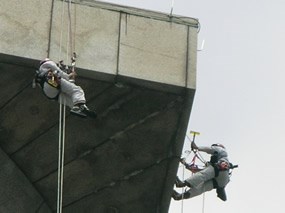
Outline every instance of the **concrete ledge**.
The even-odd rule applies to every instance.
[[[133,7],[124,6],[116,4],[103,2],[102,1],[86,0],[72,0],[72,2],[77,4],[90,6],[93,7],[124,13],[132,15],[144,17],[152,19],[164,21],[171,22],[179,24],[187,25],[191,26],[195,28],[199,28],[199,23],[198,19],[172,14],[172,16],[169,14],[156,11],[147,10],[143,9],[140,9]]]
[[[42,1],[38,0],[31,0],[27,3],[22,1],[11,0],[4,1],[0,8],[0,12],[3,17],[0,21],[1,53],[39,60],[48,57],[54,60],[70,60],[69,56],[74,50],[78,55],[77,66],[83,69],[101,72],[106,74],[126,76],[131,78],[196,89],[196,72],[197,38],[199,23],[197,19],[185,17],[172,16],[162,13],[88,0],[74,0],[71,7],[67,1],[53,0]],[[33,5],[37,5],[37,10],[32,9]]]
[[[173,85],[162,83],[145,80],[142,79],[129,77],[121,75],[116,75],[105,73],[89,70],[80,68],[76,68],[76,72],[78,73],[78,77],[88,78],[101,81],[112,82],[118,86],[119,87],[124,85],[122,84],[128,84],[136,86],[142,86],[147,88],[156,90],[161,91],[174,93],[178,94],[184,91],[186,92],[188,89],[181,87]],[[33,68],[36,69],[34,70],[38,69],[40,60],[24,58],[22,57],[4,54],[0,52],[0,63],[14,64],[15,65]]]

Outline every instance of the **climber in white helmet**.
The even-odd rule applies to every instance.
[[[231,164],[229,163],[228,156],[227,152],[225,148],[222,144],[214,144],[209,147],[198,147],[193,141],[190,146],[194,150],[205,152],[211,155],[211,160],[207,164],[205,168],[195,173],[189,178],[182,182],[177,176],[175,183],[176,187],[187,187],[191,188],[181,194],[174,190],[172,196],[174,200],[179,200],[191,198],[199,195],[207,191],[211,191],[212,189],[216,189],[218,197],[224,201],[227,199],[225,191],[225,186],[229,183],[230,179],[229,171]]]
[[[71,108],[71,113],[83,117],[91,116],[96,118],[96,113],[90,110],[86,105],[86,101],[84,92],[82,88],[74,83],[75,82],[70,80],[75,77],[76,73],[73,71],[68,74],[59,68],[59,66],[53,61],[47,58],[40,62],[40,66],[36,73],[35,82],[40,85],[45,95],[50,99],[54,99],[60,102],[64,101],[67,106]]]

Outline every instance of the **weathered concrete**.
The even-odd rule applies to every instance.
[[[3,2],[0,9],[1,18],[0,22],[1,30],[1,36],[0,45],[2,53],[40,60],[47,56],[55,60],[68,59],[72,50],[79,53],[78,67],[89,70],[147,80],[195,89],[196,69],[197,31],[198,23],[196,19],[177,17],[171,17],[167,15],[151,11],[146,11],[133,8],[126,8],[110,4],[106,4],[95,1],[73,1],[71,6],[58,0],[50,1],[31,0],[27,3],[22,1],[12,0]],[[38,9],[33,9],[36,4]]]
[[[0,149],[1,172],[0,175],[1,190],[0,203],[0,212],[19,212],[23,213],[38,212],[46,213],[51,212],[51,209],[46,205],[44,200],[27,178],[21,171],[17,165]]]
[[[0,9],[1,18],[0,23],[0,73],[0,143],[3,162],[0,167],[8,175],[0,179],[0,184],[7,192],[0,195],[0,212],[37,212],[47,212],[54,211],[56,207],[58,140],[58,104],[46,99],[39,89],[31,89],[31,81],[40,59],[47,56],[56,60],[66,57],[72,48],[79,54],[77,62],[79,76],[76,81],[85,90],[89,108],[96,108],[99,116],[96,120],[78,118],[67,113],[63,212],[90,212],[103,213],[110,212],[167,213],[170,198],[192,105],[196,86],[196,50],[198,21],[190,18],[170,17],[166,14],[98,2],[90,0],[74,0],[71,6],[72,36],[72,46],[67,45],[68,3],[55,0],[46,1],[34,0],[27,2],[12,0],[3,2]]]
[[[1,53],[29,58],[37,59],[40,57],[44,57],[47,55],[47,51],[49,40],[49,30],[51,7],[52,1],[31,0],[27,1],[11,0],[9,1],[2,1],[0,9],[0,39],[1,37],[0,45]]]
[[[114,207],[119,212],[134,212],[134,209],[141,209],[141,212],[167,212],[173,182],[177,168],[178,158],[182,148],[186,128],[193,99],[194,91],[177,88],[171,92],[164,89],[154,89],[136,84],[134,80],[121,82],[118,88],[114,82],[101,81],[78,77],[77,82],[85,89],[88,100],[88,105],[92,108],[96,107],[100,116],[96,120],[80,118],[68,115],[66,122],[66,134],[64,194],[64,206],[67,212],[77,209],[84,209],[84,212],[92,212],[90,208],[98,212],[104,212]],[[0,121],[0,143],[2,148],[25,175],[35,190],[39,191],[45,202],[53,211],[56,207],[57,177],[58,108],[56,103],[46,99],[40,91],[31,88],[31,79],[34,69],[29,67],[14,65],[18,58],[8,57],[14,60],[0,63],[2,76],[0,84],[3,88],[9,87],[8,79],[12,79],[15,75],[23,77],[14,81],[15,86],[10,87],[9,93],[0,93],[1,106]],[[21,194],[12,192],[17,199],[21,199]],[[108,200],[105,195],[112,192]],[[161,88],[165,85],[156,85],[156,88]],[[0,184],[7,184],[3,180]]]

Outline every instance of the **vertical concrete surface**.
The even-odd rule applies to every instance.
[[[44,97],[39,88],[31,89],[32,79],[41,59],[49,57],[55,61],[64,60],[67,65],[74,50],[77,54],[76,68],[79,75],[75,82],[85,90],[88,106],[97,110],[99,117],[95,120],[78,118],[67,113],[67,120],[63,206],[64,212],[129,213],[167,213],[172,191],[195,93],[196,83],[197,39],[199,23],[196,19],[167,14],[90,0],[75,0],[70,1],[54,0],[10,0],[1,2],[0,13],[0,85],[2,89],[0,93],[0,186],[2,190],[0,197],[0,212],[11,213],[50,212],[56,210],[58,133],[58,105]]]
[[[38,192],[25,176],[8,156],[0,148],[0,160],[1,164],[0,169],[1,170],[0,175],[1,190],[0,197],[0,212],[7,213],[19,213],[17,212],[25,213],[38,212],[47,213],[51,211],[41,196]]]

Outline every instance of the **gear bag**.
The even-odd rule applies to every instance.
[[[227,199],[226,193],[225,191],[225,187],[219,187],[217,182],[215,178],[213,180],[212,178],[214,188],[216,189],[217,197],[219,197],[221,200],[226,201]]]
[[[33,88],[37,84],[41,87],[43,92],[46,97],[53,100],[57,100],[60,92],[60,78],[55,75],[52,71],[49,71],[43,75],[40,75],[40,73],[37,69],[36,72],[33,82]]]

